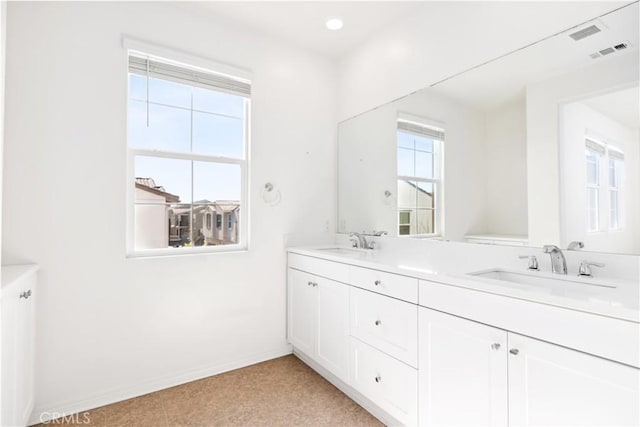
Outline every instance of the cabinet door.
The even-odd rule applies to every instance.
[[[632,367],[548,343],[515,334],[509,333],[509,412],[510,426],[640,426],[640,370]]]
[[[294,347],[308,356],[313,357],[314,353],[315,330],[316,316],[316,294],[314,285],[317,281],[313,275],[292,269],[288,269],[288,337],[289,341]]]
[[[28,295],[28,298],[18,298],[18,313],[16,327],[19,332],[16,343],[16,348],[18,357],[16,361],[17,365],[16,371],[17,379],[15,393],[16,391],[16,410],[20,425],[27,425],[27,423],[34,405],[34,395],[35,385],[34,380],[35,358],[35,290],[33,285],[35,285],[35,279],[27,279],[18,292]]]
[[[507,426],[507,332],[471,321],[424,308],[419,309],[419,420],[421,425],[428,426],[466,425],[481,426]]]
[[[349,299],[348,286],[328,279],[316,278],[315,283],[319,284],[316,288],[317,298],[316,349],[316,360],[343,381],[348,382],[349,327]]]

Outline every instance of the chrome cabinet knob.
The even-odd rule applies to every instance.
[[[513,348],[508,351],[513,355],[517,355],[519,354],[519,350],[515,348]]]
[[[317,282],[313,282],[313,287],[318,287],[318,283]]]
[[[376,320],[375,323],[376,326],[382,325],[380,324],[382,323],[381,320]]]
[[[313,282],[312,281],[308,281],[308,285],[307,283],[308,286],[313,286]]]
[[[30,289],[26,291],[23,291],[21,294],[20,292],[19,298],[22,298],[27,299],[32,295],[32,291]]]
[[[376,280],[375,282],[374,280],[374,285],[377,286],[381,285],[381,281],[380,280]]]
[[[380,383],[382,379],[381,380],[381,375],[380,377],[379,375],[374,378],[374,379],[376,383]]]
[[[497,350],[496,351],[500,349],[501,348],[501,344],[499,343],[495,343],[491,344],[491,346],[492,351],[493,350]]]

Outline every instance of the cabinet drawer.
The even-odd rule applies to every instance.
[[[351,338],[350,349],[350,384],[358,391],[404,425],[415,426],[417,422],[418,388],[417,381],[417,370],[361,342],[355,338]]]
[[[350,331],[351,335],[376,348],[412,366],[417,367],[417,358],[418,336],[417,326],[418,322],[418,306],[392,298],[353,287],[349,288],[350,309]]]
[[[350,266],[350,284],[359,287],[406,301],[417,304],[418,300],[418,280],[414,278],[358,267]]]
[[[303,271],[340,282],[347,283],[349,279],[349,267],[348,265],[316,258],[292,253],[288,253],[288,267]]]

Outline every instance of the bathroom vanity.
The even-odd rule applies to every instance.
[[[577,278],[575,262],[569,259],[570,274],[563,278],[552,274],[541,253],[541,271],[528,271],[526,265],[500,261],[492,252],[500,252],[514,258],[524,249],[432,241],[412,244],[423,246],[422,255],[412,257],[397,250],[361,250],[346,247],[290,248],[288,252],[288,338],[297,356],[388,425],[489,425],[493,426],[552,425],[638,425],[640,421],[640,318],[638,308],[638,282],[632,278]]]

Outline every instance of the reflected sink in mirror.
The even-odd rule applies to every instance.
[[[534,272],[518,272],[501,269],[490,269],[468,274],[474,277],[489,279],[511,285],[523,285],[529,288],[535,288],[539,291],[547,291],[552,293],[583,292],[600,292],[608,288],[615,290],[616,286],[599,281],[595,281],[591,278],[584,278],[569,276],[549,276],[544,273]]]

